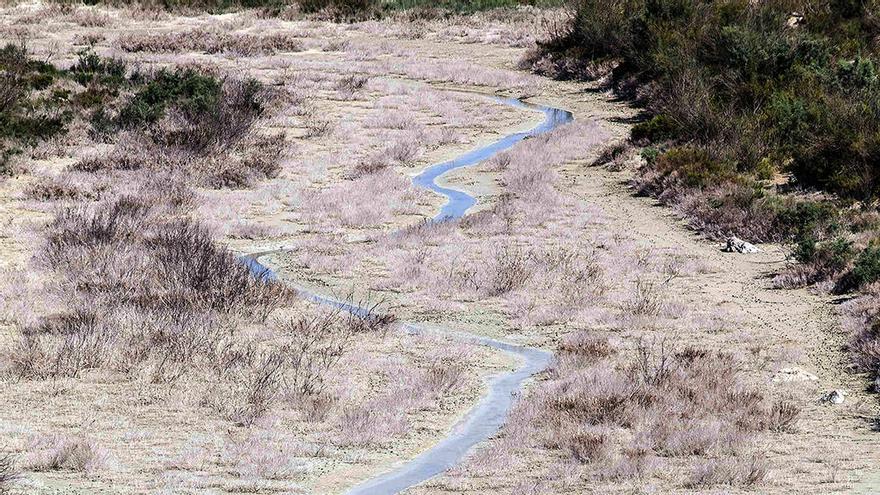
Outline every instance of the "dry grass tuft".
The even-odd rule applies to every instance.
[[[765,431],[791,431],[800,409],[792,402],[773,402],[745,382],[735,360],[729,355],[693,348],[674,351],[663,341],[651,346],[639,344],[633,357],[623,362],[615,358],[617,351],[607,340],[582,334],[567,337],[560,347],[550,378],[533,397],[520,404],[512,416],[511,432],[535,430],[528,435],[544,447],[560,451],[573,461],[583,465],[589,478],[625,480],[635,477],[643,479],[664,472],[685,473],[678,483],[690,487],[708,487],[717,485],[750,486],[763,482],[767,475],[766,463],[750,451],[755,436]]]
[[[107,468],[109,461],[109,454],[93,440],[83,437],[73,436],[52,435],[34,439],[32,447],[32,453],[27,466],[30,471],[45,471],[64,470],[75,471],[93,474]]]
[[[0,495],[5,495],[12,492],[13,484],[20,476],[20,475],[15,465],[15,458],[10,454],[2,454],[0,457]]]

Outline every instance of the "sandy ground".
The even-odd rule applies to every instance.
[[[327,293],[365,292],[382,266],[368,264],[343,273],[303,265],[300,255],[307,247],[334,239],[340,244],[328,247],[339,254],[379,235],[430,217],[442,201],[431,193],[419,196],[414,205],[357,225],[312,223],[303,203],[286,195],[323,190],[342,181],[347,169],[328,158],[353,151],[348,144],[353,135],[368,148],[379,148],[385,136],[343,126],[347,122],[362,123],[382,111],[372,103],[395,92],[394,84],[453,89],[501,90],[572,111],[578,120],[596,119],[615,140],[626,135],[627,125],[620,122],[635,111],[584,84],[537,81],[513,70],[526,49],[447,35],[445,31],[429,30],[423,38],[412,39],[401,26],[369,24],[345,28],[316,22],[269,22],[265,32],[309,31],[308,40],[343,39],[357,47],[357,54],[311,49],[297,53],[250,57],[201,54],[129,54],[131,59],[164,63],[199,61],[277,81],[297,72],[346,74],[346,64],[363,63],[356,70],[375,73],[373,87],[354,101],[337,100],[331,84],[316,90],[318,114],[335,123],[339,131],[329,137],[297,141],[296,157],[286,164],[280,177],[245,192],[202,191],[209,205],[203,214],[214,219],[232,249],[245,253],[296,245],[300,252],[266,258],[282,278]],[[752,255],[727,254],[689,229],[671,212],[648,199],[634,197],[625,184],[631,171],[611,172],[580,160],[559,167],[561,193],[566,197],[599,208],[610,230],[622,231],[645,249],[669,249],[707,264],[709,270],[673,280],[670,287],[677,301],[690,306],[717,309],[729,315],[732,331],[717,333],[692,332],[679,335],[680,342],[738,352],[750,358],[749,376],[777,394],[794,394],[803,408],[797,433],[768,435],[760,446],[771,461],[772,477],[757,493],[874,493],[880,485],[880,440],[871,425],[878,412],[877,400],[867,392],[864,378],[848,372],[833,299],[805,290],[787,291],[771,289],[769,276],[785,265],[784,253],[779,246],[762,246],[763,253]],[[120,467],[111,474],[92,476],[64,471],[28,474],[30,492],[53,493],[112,493],[156,490],[149,478],[187,478],[167,485],[196,492],[226,492],[238,489],[212,462],[174,468],[171,453],[199,448],[200,439],[234,435],[222,421],[206,421],[196,407],[169,414],[163,408],[169,399],[146,402],[127,385],[97,377],[71,383],[3,384],[8,401],[2,412],[0,434],[22,449],[32,432],[89,431],[111,447]],[[468,365],[474,379],[469,387],[418,417],[414,432],[384,448],[329,456],[297,477],[294,490],[309,493],[339,493],[356,482],[407,460],[436,442],[478,398],[480,377],[513,366],[498,354],[478,350],[478,360]],[[575,328],[558,327],[517,332],[495,302],[463,301],[450,311],[423,309],[410,296],[385,289],[382,294],[397,316],[438,328],[449,328],[555,349],[560,337]],[[99,29],[61,20],[54,26],[7,24],[30,31],[38,51],[87,33],[100,32],[99,52],[118,53],[112,41],[121,33],[186,30],[197,26],[239,23],[243,31],[256,31],[263,21],[239,20],[234,16],[119,20]],[[411,164],[393,167],[398,177],[411,177],[424,167],[538,122],[541,115],[498,108],[490,117],[463,129],[464,141],[426,150]],[[21,182],[5,181],[0,189],[0,225],[6,226],[0,240],[3,267],[25,265],[32,247],[25,224],[45,222],[47,212],[20,200]],[[412,493],[505,493],[529,478],[530,472],[505,472],[488,481],[457,474],[457,478],[432,480]],[[477,211],[492,206],[497,199],[498,177],[482,167],[453,172],[441,182],[466,190],[478,198]],[[445,65],[447,60],[500,72],[497,81],[455,80],[462,69]],[[404,336],[393,336],[385,341],[368,343],[371,353],[397,355],[409,352]],[[782,368],[797,368],[816,375],[819,380],[788,383],[773,382]],[[263,234],[245,237],[222,229],[232,219],[258,226]],[[831,406],[818,401],[825,391],[841,388],[849,393],[843,405]],[[675,487],[635,484],[627,490],[667,493]],[[281,119],[273,126],[300,137],[303,127]],[[283,425],[282,432],[309,439],[300,425]],[[538,453],[532,463],[537,472],[554,453]],[[428,110],[419,117],[427,128],[438,125]],[[377,203],[390,202],[380,189],[367,199]],[[475,96],[471,103],[488,109],[494,105]],[[249,488],[256,492],[278,488],[282,483]],[[576,492],[603,492],[599,487],[579,486]],[[0,334],[8,338],[14,331],[7,324]],[[421,66],[436,67],[436,73],[424,74]],[[7,18],[21,17],[21,11],[10,11]],[[501,83],[518,82],[512,90]],[[395,74],[380,74],[396,66]],[[136,465],[149,458],[144,469]]]

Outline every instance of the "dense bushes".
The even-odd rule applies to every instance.
[[[247,187],[257,180],[276,176],[280,169],[278,162],[286,147],[283,136],[267,136],[257,133],[255,125],[264,115],[272,94],[257,80],[219,79],[213,75],[186,68],[171,70],[161,70],[153,74],[134,73],[115,80],[117,86],[125,85],[132,93],[130,97],[105,96],[91,113],[90,120],[93,133],[97,139],[114,142],[116,146],[109,155],[85,157],[73,166],[75,170],[89,172],[142,169],[183,171],[194,183],[214,187]],[[89,65],[100,68],[88,74],[106,74],[108,63],[99,60]]]
[[[60,74],[53,66],[30,58],[24,46],[12,44],[8,44],[0,49],[0,174],[10,174],[9,161],[11,157],[40,142],[64,131],[65,126],[69,119],[69,110],[64,103],[65,95],[61,90],[51,88]]]
[[[227,250],[215,244],[205,228],[189,220],[166,220],[158,205],[141,198],[121,197],[92,207],[68,208],[60,211],[48,228],[43,260],[72,296],[65,311],[43,318],[37,325],[24,329],[13,359],[13,370],[22,377],[75,376],[84,370],[112,365],[116,369],[126,370],[146,362],[154,362],[156,380],[169,380],[168,368],[191,362],[194,357],[213,352],[235,320],[264,320],[272,310],[289,301],[293,294],[279,283],[254,277],[246,266]],[[181,371],[174,368],[171,378]]]
[[[576,14],[570,30],[546,45],[548,55],[559,61],[574,58],[582,63],[556,64],[560,76],[577,76],[576,68],[611,60],[617,63],[612,76],[619,89],[643,87],[640,97],[656,117],[634,129],[633,138],[656,141],[673,140],[693,142],[710,150],[716,159],[732,163],[739,172],[755,175],[769,164],[775,171],[791,171],[802,185],[819,187],[852,198],[863,199],[875,196],[880,190],[877,176],[880,122],[880,93],[876,65],[877,46],[873,40],[880,30],[871,13],[877,7],[871,2],[859,2],[855,8],[843,2],[798,1],[776,2],[665,0],[580,0],[575,3]]]
[[[633,127],[632,142],[651,147],[637,180],[640,190],[687,210],[698,226],[717,236],[735,234],[757,240],[786,240],[793,244],[796,259],[815,264],[812,278],[818,280],[847,269],[859,245],[852,245],[842,227],[854,213],[847,203],[866,204],[880,196],[880,91],[877,2],[790,0],[779,2],[668,0],[574,0],[574,15],[569,28],[547,43],[530,61],[536,70],[560,77],[595,77],[603,67],[608,69],[612,86],[645,106],[652,118]],[[779,198],[772,184],[785,174],[791,174],[792,185],[832,193],[840,200]],[[851,280],[864,280],[858,269]]]
[[[88,50],[80,52],[78,60],[68,71],[29,58],[25,47],[9,44],[0,50],[0,173],[11,173],[9,159],[52,137],[64,135],[70,123],[77,120],[88,122],[93,139],[117,144],[110,155],[87,157],[73,166],[74,170],[92,172],[146,168],[181,170],[196,183],[216,187],[245,187],[257,180],[276,176],[280,169],[278,162],[285,148],[284,137],[259,135],[254,126],[265,112],[272,94],[257,80],[222,79],[210,74],[187,68],[146,73],[130,69],[120,60],[101,57]]]
[[[563,4],[565,0],[376,0],[138,0],[134,3],[130,0],[86,0],[87,4],[103,3],[117,6],[137,3],[146,8],[150,8],[182,12],[201,12],[220,13],[243,9],[261,9],[265,14],[278,15],[292,8],[307,14],[315,14],[335,20],[347,22],[382,17],[397,11],[415,11],[417,15],[430,17],[454,14],[468,14],[491,9],[512,8],[525,5],[543,7],[555,7]]]
[[[620,350],[604,339],[576,332],[566,337],[559,350],[555,364],[548,372],[548,380],[535,399],[542,406],[534,410],[522,405],[514,414],[514,421],[529,419],[538,442],[583,467],[581,475],[599,481],[634,478],[647,479],[661,472],[688,487],[707,487],[715,485],[751,486],[763,483],[767,474],[766,462],[751,450],[755,438],[766,430],[788,432],[796,428],[800,408],[788,400],[772,400],[746,381],[738,362],[729,355],[693,348],[670,350],[664,341],[653,346],[639,345],[635,357],[621,361],[613,359]]]

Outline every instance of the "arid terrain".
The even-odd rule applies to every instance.
[[[788,247],[766,242],[757,253],[723,252],[724,243],[692,229],[684,203],[673,208],[636,193],[630,184],[642,158],[631,148],[610,158],[608,150],[626,141],[639,111],[597,83],[557,80],[534,74],[519,64],[566,14],[532,7],[429,19],[395,17],[341,24],[314,15],[266,16],[254,11],[192,15],[145,8],[19,3],[0,8],[1,70],[55,78],[34,90],[34,101],[70,100],[66,129],[14,155],[0,183],[0,493],[343,493],[410,461],[450,436],[488,392],[490,381],[523,365],[516,356],[473,340],[478,336],[553,353],[550,365],[525,381],[503,425],[446,472],[404,490],[412,494],[711,493],[876,493],[880,488],[880,438],[874,428],[880,410],[868,376],[855,371],[847,354],[846,298],[815,288],[779,289],[773,278],[792,266]],[[415,186],[411,179],[427,168],[541,124],[542,112],[503,104],[497,95],[570,112],[574,121],[526,139],[484,161],[443,175],[437,183],[473,195],[477,204],[460,219],[431,223],[447,198]],[[257,254],[274,277],[250,273],[241,258]],[[309,297],[316,294],[370,309],[352,313]],[[846,393],[842,404],[827,400],[835,389]]]

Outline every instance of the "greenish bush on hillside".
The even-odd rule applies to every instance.
[[[559,62],[557,76],[574,77],[585,75],[574,72],[588,65],[612,60],[616,65],[612,76],[618,89],[648,86],[644,103],[656,117],[633,128],[633,139],[652,142],[671,140],[697,144],[711,150],[718,160],[732,163],[740,173],[768,176],[767,166],[793,173],[799,184],[833,192],[849,199],[870,199],[880,195],[880,87],[877,68],[879,24],[876,16],[879,6],[876,1],[813,0],[764,2],[740,0],[576,0],[573,4],[576,13],[568,32],[545,45],[545,52]]]

